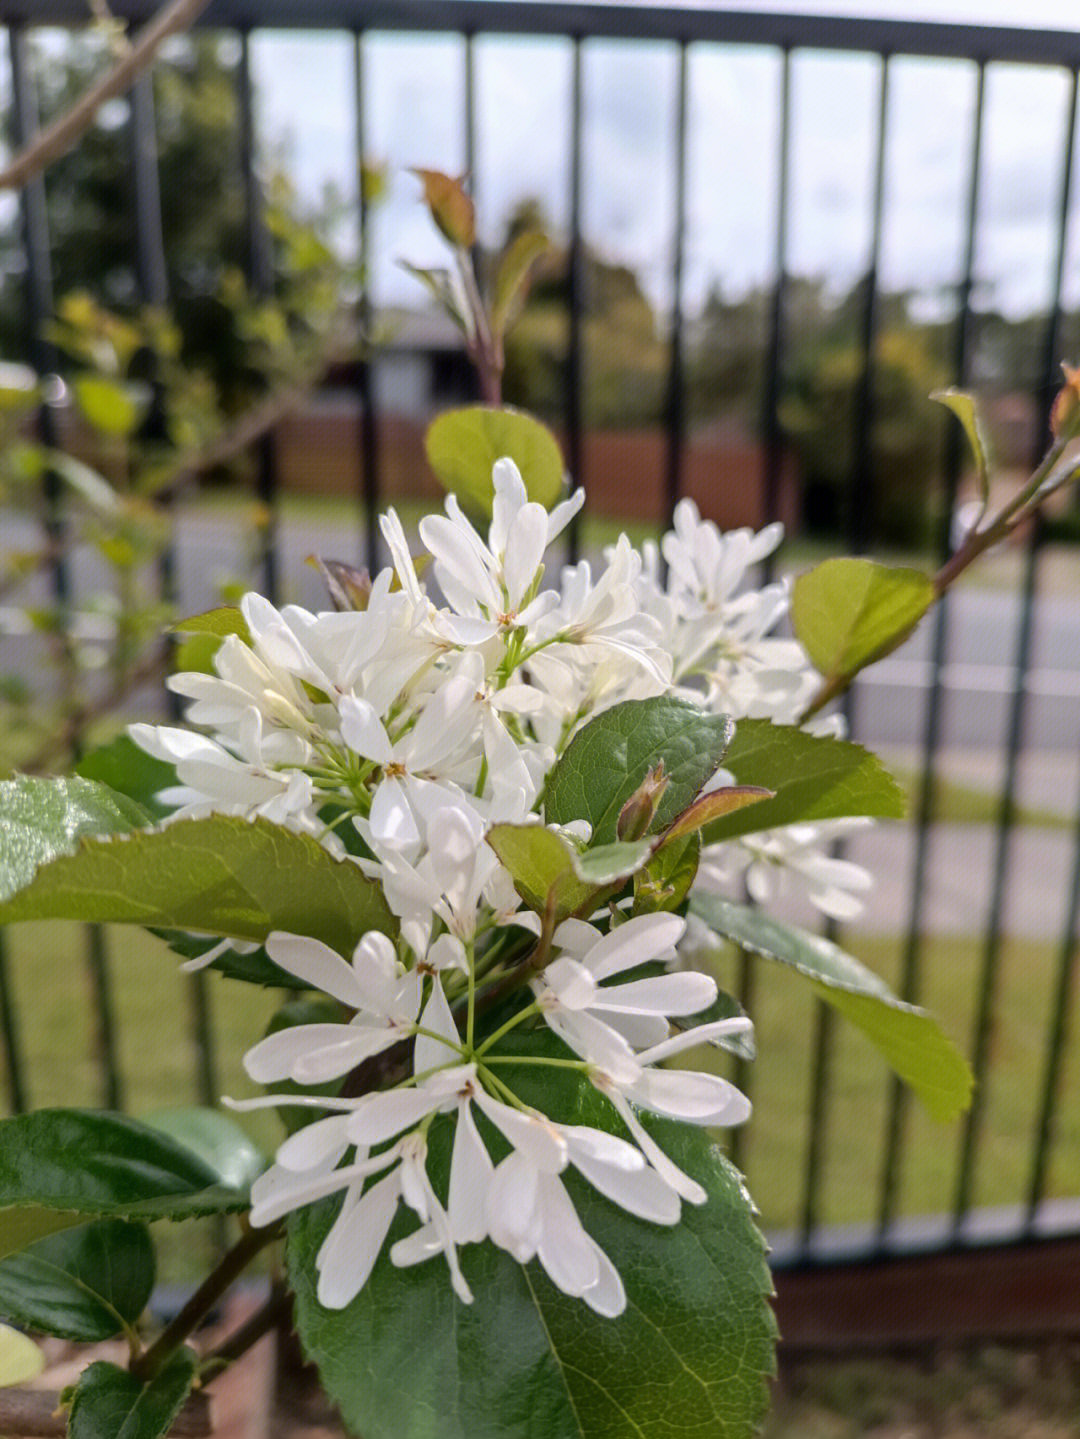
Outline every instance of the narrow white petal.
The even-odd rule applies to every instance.
[[[633,1173],[599,1162],[592,1156],[572,1151],[571,1162],[601,1194],[627,1211],[653,1223],[673,1225],[678,1222],[681,1211],[680,1196],[660,1175],[654,1168],[647,1167],[639,1151],[634,1150],[641,1160],[641,1167]]]
[[[353,1143],[368,1145],[380,1143],[410,1128],[445,1102],[442,1095],[434,1095],[423,1089],[396,1089],[367,1095],[348,1120],[348,1136]]]
[[[540,1181],[541,1235],[537,1250],[537,1256],[552,1282],[565,1293],[577,1297],[596,1284],[599,1278],[599,1267],[594,1248],[561,1181],[551,1175],[542,1175]]]
[[[503,563],[503,574],[510,611],[517,611],[535,579],[547,545],[548,516],[542,505],[532,502],[521,507],[511,524]]]
[[[347,1121],[344,1115],[336,1114],[316,1121],[291,1135],[279,1146],[274,1161],[283,1168],[297,1173],[335,1166],[350,1146],[345,1131]]]
[[[479,1090],[475,1096],[475,1103],[511,1144],[542,1172],[558,1173],[567,1163],[567,1143],[557,1128],[541,1116],[526,1114]]]
[[[266,943],[267,954],[275,963],[313,988],[333,996],[351,1008],[360,1008],[364,1002],[364,996],[358,987],[353,967],[326,945],[316,939],[275,931],[268,936]]]
[[[637,1081],[626,1089],[628,1096],[640,1105],[660,1114],[691,1123],[735,1125],[744,1122],[751,1112],[750,1103],[738,1089],[720,1076],[693,1071],[668,1069],[645,1069]]]
[[[642,1065],[653,1065],[676,1054],[704,1043],[713,1043],[717,1040],[729,1036],[752,1033],[753,1023],[748,1017],[739,1016],[707,1023],[684,1030],[640,1052],[637,1057]]]
[[[253,1080],[263,1084],[287,1078],[294,1078],[294,1066],[313,1051],[347,1043],[356,1032],[347,1024],[320,1023],[308,1025],[300,1025],[271,1034],[259,1042],[243,1056],[243,1066]],[[338,1073],[347,1072],[347,1066]]]
[[[685,928],[685,922],[680,916],[664,913],[657,913],[634,918],[612,930],[599,941],[583,959],[596,979],[601,980],[621,971],[663,956],[675,947]]]
[[[487,1234],[486,1207],[487,1192],[495,1166],[478,1132],[468,1101],[459,1105],[451,1163],[447,1210],[451,1233],[456,1243],[480,1242]]]
[[[709,976],[695,971],[681,971],[616,985],[605,986],[598,992],[594,1007],[599,1010],[631,1013],[637,1011],[673,1015],[684,1015],[698,1012],[714,1002],[717,994],[716,982]]]
[[[414,1074],[421,1075],[445,1065],[461,1063],[460,1038],[440,979],[436,975],[432,981],[431,994],[418,1022],[423,1028],[431,1031],[440,1038],[418,1033],[415,1041],[414,1060]]]
[[[381,765],[389,764],[393,758],[393,749],[385,728],[373,707],[368,701],[351,695],[344,695],[340,701],[339,710],[342,739],[356,753]]]
[[[486,1205],[487,1231],[493,1242],[508,1252],[521,1263],[527,1262],[535,1254],[540,1235],[540,1220],[537,1208],[539,1171],[516,1149],[495,1167],[487,1192]]]
[[[606,1318],[616,1318],[626,1309],[626,1294],[620,1275],[604,1251],[588,1236],[594,1247],[598,1266],[598,1281],[582,1295],[584,1302],[599,1315]]]
[[[340,1215],[317,1256],[318,1279],[317,1299],[325,1308],[343,1309],[360,1291],[369,1277],[396,1213],[400,1196],[400,1173],[395,1169],[366,1191],[355,1205]]]
[[[620,1091],[610,1085],[598,1084],[622,1118],[645,1156],[664,1181],[684,1199],[691,1203],[702,1204],[708,1199],[705,1189],[676,1166],[646,1131]]]

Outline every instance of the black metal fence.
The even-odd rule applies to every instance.
[[[571,81],[565,202],[568,269],[563,421],[569,470],[588,489],[584,439],[586,204],[592,181],[588,165],[588,59],[595,47],[614,42],[657,48],[675,74],[670,124],[671,223],[665,276],[667,367],[662,524],[683,491],[688,422],[686,384],[688,245],[693,229],[688,161],[692,127],[689,102],[702,59],[733,46],[768,59],[777,86],[771,161],[760,182],[771,187],[767,325],[761,357],[761,485],[766,515],[779,507],[785,444],[782,410],[792,318],[797,71],[807,58],[822,52],[854,52],[872,67],[865,124],[871,158],[857,305],[858,371],[854,374],[847,546],[861,552],[874,545],[875,454],[872,439],[883,245],[889,218],[895,75],[911,59],[939,59],[973,91],[967,133],[941,136],[957,154],[963,189],[954,277],[946,303],[952,383],[971,381],[980,256],[987,225],[985,137],[989,88],[996,75],[1017,65],[1046,75],[1064,96],[1056,129],[1040,145],[1055,176],[1039,375],[1028,378],[1036,393],[1040,450],[1067,329],[1080,33],[711,11],[674,5],[587,5],[455,0],[215,0],[201,22],[238,36],[239,143],[253,286],[267,291],[274,282],[262,219],[251,57],[254,30],[331,30],[349,36],[355,69],[354,173],[358,178],[367,147],[371,44],[407,32],[458,36],[463,96],[459,150],[465,170],[475,171],[479,144],[476,52],[487,36],[557,37],[567,50]],[[951,1246],[1080,1228],[1075,1166],[1054,1186],[1051,1165],[1061,1158],[1061,1129],[1074,1141],[1079,1077],[1067,1066],[1080,908],[1080,830],[1064,828],[1077,806],[1072,794],[1061,805],[1054,849],[1064,877],[1053,896],[1060,913],[1040,942],[1038,1073],[1029,1075],[1031,1106],[1022,1121],[1031,1141],[996,1195],[1006,1192],[1013,1207],[988,1219],[980,1206],[979,1165],[986,1152],[995,1024],[1000,1017],[1009,896],[1030,880],[1018,867],[1018,808],[1034,684],[1031,678],[1043,606],[1044,534],[1035,527],[1025,544],[1017,600],[996,630],[995,662],[1008,677],[996,736],[997,818],[988,828],[989,894],[979,922],[972,994],[946,1023],[970,1053],[977,1080],[975,1105],[957,1131],[918,1140],[957,1149],[951,1175],[924,1204],[945,1218],[913,1224],[901,1194],[913,1128],[904,1092],[892,1085],[867,1122],[866,1163],[878,1171],[861,1225],[839,1234],[824,1224],[838,1209],[828,1198],[833,1149],[860,1121],[850,1096],[837,1098],[837,1039],[824,1008],[815,1011],[805,1094],[791,1097],[792,1118],[783,1136],[789,1187],[799,1189],[782,1219],[792,1236],[778,1251],[777,1263],[801,1263],[832,1252],[848,1255]],[[904,912],[895,918],[895,979],[903,998],[917,1003],[926,989],[927,897],[937,872],[934,788],[947,738],[949,670],[955,659],[951,601],[937,609],[920,659],[923,689],[902,698],[915,715],[919,774],[909,843],[899,851],[906,873]],[[167,298],[151,80],[143,77],[130,101],[133,263],[143,299],[163,303]],[[25,145],[38,125],[29,26],[78,24],[87,18],[83,0],[0,0],[9,40],[13,142]],[[58,364],[44,331],[54,307],[45,180],[38,178],[21,193],[31,362],[45,374]],[[371,367],[361,363],[357,534],[369,560],[376,553],[381,454]],[[94,932],[88,942],[107,1103],[123,1102],[103,939]],[[0,1001],[9,1103],[18,1110],[33,1097],[7,961],[0,950]],[[191,987],[200,1097],[212,1102],[219,1089],[207,982],[196,975]],[[953,428],[947,442],[938,550],[945,555],[964,462],[959,433]],[[1065,712],[1049,750],[1068,785],[1080,738],[1075,712]],[[256,489],[273,515],[279,502],[274,438],[258,446]],[[280,550],[271,525],[258,582],[272,596],[280,586]],[[138,23],[158,8],[148,0],[112,0],[112,13]],[[57,598],[68,599],[72,582],[61,544],[51,575]],[[372,252],[371,219],[360,201],[358,253]],[[760,1000],[748,962],[739,979],[751,1013]],[[752,1129],[739,1156],[753,1169],[756,1138]],[[861,690],[852,707],[857,734],[865,717]]]

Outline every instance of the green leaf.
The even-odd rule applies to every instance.
[[[269,957],[263,947],[253,951],[241,952],[230,947],[205,967],[228,978],[269,988],[293,989],[301,992],[308,988],[304,981],[275,964]],[[220,940],[162,928],[155,928],[152,932],[165,941],[173,951],[187,960],[198,958],[219,944]]]
[[[151,393],[147,384],[123,382],[98,374],[85,374],[75,378],[72,385],[78,405],[88,422],[101,433],[118,438],[131,437],[141,422],[151,399]]]
[[[22,776],[0,783],[0,904],[32,881],[38,869],[63,856],[72,855],[84,837],[124,833],[151,823],[151,818],[141,806],[105,785],[80,777],[49,779]]]
[[[192,1349],[185,1347],[173,1353],[155,1376],[147,1382],[107,1361],[96,1361],[83,1370],[69,1395],[68,1439],[160,1439],[168,1433],[192,1388],[200,1360]]]
[[[623,883],[643,867],[651,854],[654,842],[646,839],[600,845],[572,855],[573,870],[578,879],[591,886],[605,887],[617,882]]]
[[[530,271],[535,262],[551,248],[549,239],[540,231],[524,231],[516,236],[501,259],[495,278],[494,293],[491,309],[491,330],[498,339],[504,335],[509,323],[523,302]]]
[[[486,835],[488,842],[510,873],[518,892],[530,908],[543,916],[551,901],[556,922],[572,914],[589,913],[644,865],[651,851],[652,841],[645,840],[604,845],[580,853],[562,836],[540,825],[499,824]]]
[[[710,714],[685,701],[665,696],[623,702],[601,713],[577,733],[548,776],[543,798],[548,821],[559,825],[585,819],[592,823],[592,843],[599,845],[615,841],[618,813],[651,769],[662,759],[668,784],[655,814],[652,829],[660,832],[690,804],[720,764],[734,729],[730,717]]]
[[[795,580],[791,602],[791,620],[795,634],[822,675],[829,680],[846,680],[874,661],[892,652],[909,637],[938,596],[930,578],[919,570],[882,565],[865,559],[841,558],[828,560]]]
[[[215,815],[200,819],[181,820],[160,829],[104,840],[86,839],[74,854],[63,854],[23,881],[24,887],[0,906],[0,922],[46,918],[128,923],[160,928],[193,930],[262,942],[273,929],[318,938],[342,954],[351,954],[361,934],[371,929],[393,934],[397,926],[378,885],[364,876],[354,862],[336,859],[314,839],[260,819]]]
[[[520,470],[529,498],[550,510],[563,494],[565,466],[556,439],[545,426],[528,414],[508,407],[470,406],[444,412],[429,427],[424,441],[428,460],[436,476],[447,492],[455,493],[462,502],[489,516],[493,498],[492,468],[499,458],[510,457]]]
[[[949,408],[962,424],[970,445],[975,463],[980,499],[984,507],[989,501],[989,473],[988,452],[983,434],[976,399],[970,394],[955,387],[932,392],[929,398]]]
[[[747,950],[789,966],[812,981],[818,994],[864,1032],[900,1077],[913,1088],[932,1117],[942,1121],[953,1119],[970,1104],[973,1079],[966,1061],[929,1014],[898,999],[882,979],[827,939],[783,924],[750,907],[733,904],[714,896],[700,895],[691,900],[692,911],[716,932]]]
[[[83,756],[75,766],[75,773],[84,778],[107,786],[115,793],[124,795],[139,804],[152,820],[163,818],[171,812],[170,807],[161,804],[156,797],[160,791],[178,784],[175,767],[146,753],[128,735],[121,735],[105,745]]]
[[[86,1217],[122,1217],[135,1219],[186,1218],[243,1209],[245,1196],[219,1184],[217,1175],[199,1157],[145,1124],[116,1113],[69,1109],[44,1109],[0,1121],[0,1209],[56,1210]],[[11,1252],[5,1231],[6,1214],[0,1217],[0,1252]]]
[[[463,180],[435,170],[414,167],[413,172],[421,181],[424,188],[424,196],[434,222],[445,239],[456,248],[467,250],[475,244],[476,238],[474,203],[464,187]]]
[[[43,1238],[28,1249],[0,1261],[0,1314],[29,1329],[81,1342],[97,1342],[110,1338],[136,1322],[148,1303],[155,1279],[154,1251],[146,1225],[119,1219],[104,1219]]]
[[[267,1159],[235,1119],[221,1111],[205,1107],[192,1107],[158,1110],[142,1117],[142,1122],[168,1136],[200,1159],[215,1174],[217,1183],[246,1195],[252,1183],[267,1166]]]
[[[44,1352],[29,1337],[6,1325],[0,1324],[0,1388],[22,1385],[42,1372],[46,1362]]]
[[[682,837],[667,841],[658,849],[646,866],[635,874],[633,915],[675,910],[685,899],[697,873],[701,848],[700,835],[695,831]]]
[[[620,1271],[630,1302],[619,1319],[600,1318],[553,1287],[536,1262],[524,1268],[489,1243],[464,1247],[460,1259],[476,1301],[467,1307],[454,1297],[441,1258],[404,1271],[393,1267],[384,1248],[366,1287],[344,1311],[326,1311],[315,1301],[314,1260],[338,1206],[335,1201],[298,1211],[289,1220],[288,1261],[300,1338],[351,1431],[371,1439],[723,1439],[740,1439],[755,1433],[768,1401],[764,1377],[772,1372],[775,1327],[767,1299],[772,1287],[752,1205],[739,1176],[701,1130],[659,1121],[649,1126],[672,1159],[702,1183],[710,1196],[704,1206],[684,1206],[681,1223],[668,1229],[634,1219],[568,1172],[564,1177],[583,1223]],[[601,1123],[596,1090],[575,1076],[566,1109],[553,1108],[545,1071],[542,1102],[558,1118],[579,1123]],[[415,1218],[400,1215],[389,1242],[415,1227]],[[512,1085],[525,1100],[533,1099],[524,1070]]]
[[[251,637],[248,625],[241,611],[234,606],[222,606],[185,619],[173,625],[173,633],[185,637],[176,647],[173,656],[174,670],[186,672],[214,673],[213,658],[224,639],[230,635],[236,635],[246,644],[251,645]]]
[[[874,754],[851,742],[809,734],[793,726],[781,726],[764,719],[742,719],[724,761],[740,785],[758,785],[774,791],[776,796],[709,823],[702,835],[707,845],[748,833],[805,821],[860,815],[893,818],[904,816],[903,792]]]
[[[664,840],[665,845],[680,837],[705,828],[709,823],[746,807],[775,797],[775,792],[761,787],[743,786],[726,786],[698,797],[674,820],[665,833]]]
[[[18,1207],[0,1208],[0,1257],[20,1251],[47,1235],[54,1234],[84,1223],[84,1216],[74,1210],[57,1210],[28,1205]]]

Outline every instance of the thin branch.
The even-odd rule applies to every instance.
[[[65,1436],[68,1432],[68,1410],[61,1407],[61,1394],[57,1391],[6,1388],[0,1390],[0,1433],[20,1436],[24,1439],[49,1439],[53,1436]],[[176,1439],[202,1439],[213,1434],[208,1396],[198,1393],[189,1397],[177,1416],[168,1434]]]
[[[187,30],[207,7],[211,0],[174,0],[143,28],[129,50],[98,83],[85,92],[76,103],[40,132],[0,173],[0,190],[20,188],[71,149],[92,124],[102,104],[128,91],[140,73],[151,64],[160,45],[170,35]]]

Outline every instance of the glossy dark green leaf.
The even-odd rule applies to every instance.
[[[260,819],[215,815],[204,818],[181,820],[157,831],[144,831],[108,840],[86,839],[77,851],[43,864],[0,909],[0,922],[47,918],[129,923],[158,928],[192,930],[261,942],[275,929],[320,939],[343,954],[350,954],[362,933],[374,929],[392,933],[397,927],[378,885],[364,875],[354,863],[336,859],[313,838]],[[54,850],[58,843],[51,828],[46,832]]]
[[[88,1217],[121,1217],[135,1219],[184,1218],[243,1209],[245,1196],[219,1184],[215,1172],[195,1155],[148,1126],[120,1114],[72,1109],[44,1109],[0,1121],[0,1256],[49,1232],[47,1228],[32,1232],[37,1214],[46,1225],[52,1215],[70,1215],[72,1225]]]
[[[522,476],[529,498],[551,510],[563,494],[565,466],[556,439],[546,427],[530,415],[509,407],[472,406],[445,411],[430,425],[425,438],[426,453],[434,474],[447,492],[456,494],[463,504],[490,515],[493,496],[492,468],[500,457],[514,460]]]
[[[728,716],[710,714],[689,703],[665,695],[651,699],[626,701],[605,711],[588,723],[577,733],[550,773],[543,793],[547,821],[561,825],[584,819],[593,825],[592,842],[597,845],[614,842],[619,812],[650,770],[662,760],[668,783],[650,828],[658,833],[686,809],[718,767],[732,738],[733,724]]]
[[[137,1321],[150,1297],[155,1277],[154,1251],[146,1225],[119,1219],[104,1219],[46,1237],[30,1247],[0,1261],[0,1314],[25,1328],[82,1342],[96,1342],[112,1337]]]
[[[811,820],[863,815],[895,819],[904,816],[903,792],[876,756],[850,741],[809,734],[793,726],[781,726],[764,719],[742,719],[723,762],[740,785],[756,785],[775,791],[775,797],[739,810],[710,823],[703,832],[703,842],[709,844],[748,833]]]
[[[178,784],[175,767],[146,753],[126,735],[120,735],[107,744],[84,755],[75,766],[75,773],[84,778],[109,787],[112,791],[126,796],[140,805],[153,821],[162,818],[171,812],[170,807],[160,803],[156,797],[159,792]]]
[[[881,978],[826,938],[780,923],[756,909],[731,903],[711,895],[698,895],[692,900],[692,909],[714,932],[754,953],[781,962],[812,981],[818,994],[865,1034],[901,1078],[911,1086],[933,1118],[944,1121],[952,1119],[969,1106],[974,1078],[966,1061],[929,1014],[898,999]]]
[[[65,1396],[70,1405],[68,1439],[159,1439],[168,1434],[193,1385],[199,1361],[194,1351],[185,1347],[172,1355],[153,1379],[145,1381],[109,1362],[96,1361],[83,1370],[77,1382]]]
[[[142,1122],[171,1138],[201,1160],[214,1173],[219,1184],[246,1195],[252,1182],[267,1166],[266,1158],[247,1133],[233,1117],[219,1110],[200,1106],[164,1109],[142,1116]]]
[[[151,823],[151,816],[136,802],[102,784],[78,776],[49,779],[22,776],[0,783],[0,901],[6,900],[30,883],[39,867],[74,852],[84,837],[128,832]]]
[[[884,565],[862,558],[829,559],[794,581],[790,611],[793,630],[819,672],[829,681],[848,680],[865,667],[895,650],[909,637],[938,596],[930,577],[916,569]]]
[[[751,1203],[738,1175],[701,1131],[665,1122],[649,1126],[674,1160],[705,1185],[709,1198],[703,1207],[684,1205],[681,1223],[669,1229],[633,1219],[572,1176],[565,1177],[584,1225],[620,1270],[630,1302],[623,1316],[606,1320],[557,1290],[535,1262],[524,1268],[488,1243],[465,1247],[460,1257],[476,1301],[467,1307],[454,1297],[441,1259],[408,1270],[394,1269],[384,1251],[366,1288],[344,1311],[325,1311],[314,1297],[313,1260],[335,1214],[335,1201],[299,1211],[290,1219],[289,1272],[297,1296],[296,1323],[305,1350],[318,1364],[324,1384],[353,1431],[370,1439],[719,1439],[741,1439],[756,1432],[767,1402],[766,1377],[772,1373],[775,1326],[767,1300],[772,1287]],[[598,1100],[591,1086],[579,1081],[559,1119],[596,1124]],[[400,1217],[390,1239],[415,1227],[415,1219]],[[519,1095],[529,1098],[524,1072],[511,1080]],[[553,1112],[550,1090],[544,1086],[545,1105]]]

